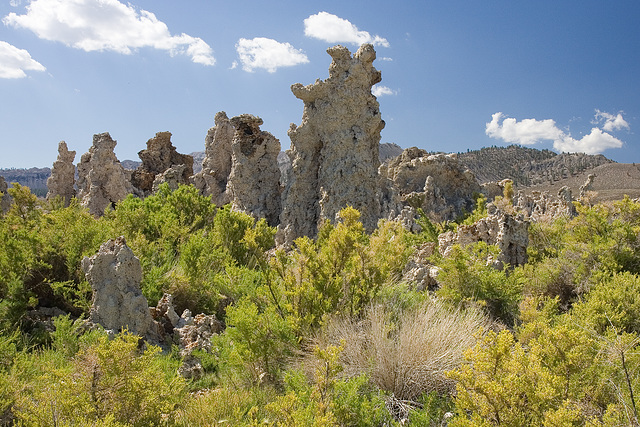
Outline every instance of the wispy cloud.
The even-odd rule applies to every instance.
[[[593,124],[598,124],[604,122],[602,129],[606,131],[611,132],[625,128],[628,130],[629,129],[629,125],[623,117],[621,112],[614,116],[614,115],[609,113],[600,111],[601,110],[596,109],[595,119]]]
[[[616,116],[596,110],[596,120],[598,124],[604,122],[602,129],[594,126],[589,134],[577,139],[557,127],[555,121],[551,119],[542,120],[530,119],[525,119],[519,122],[513,118],[509,118],[500,112],[493,114],[491,122],[486,123],[485,133],[490,137],[503,140],[510,143],[525,145],[532,145],[546,140],[553,141],[554,149],[561,152],[582,152],[588,154],[598,154],[609,148],[619,148],[623,146],[623,142],[609,133],[605,132],[630,127],[620,114]]]
[[[390,88],[386,86],[380,85],[374,85],[372,88],[372,94],[377,97],[379,97],[385,95],[395,95],[397,91],[395,91]]]
[[[248,72],[252,72],[256,69],[262,68],[271,73],[275,72],[278,68],[292,66],[310,62],[302,50],[295,49],[290,43],[281,43],[272,39],[259,37],[252,39],[247,39],[241,38],[236,45],[236,47],[243,70]]]
[[[306,36],[322,40],[331,43],[350,43],[358,46],[364,43],[369,43],[386,47],[389,47],[389,43],[386,39],[376,35],[373,36],[366,31],[361,31],[349,21],[324,11],[308,17],[304,20],[305,32]]]
[[[183,33],[179,35],[171,35],[166,24],[158,20],[153,13],[143,10],[136,10],[131,4],[124,4],[116,0],[34,0],[28,5],[26,14],[22,15],[11,13],[2,19],[4,24],[18,28],[24,28],[33,31],[39,38],[63,43],[69,46],[87,51],[112,51],[124,54],[131,54],[139,48],[148,47],[166,51],[173,55],[185,55],[190,57],[193,62],[210,66],[216,64],[211,47],[201,39]]]
[[[27,77],[26,76],[25,70],[41,71],[45,71],[46,69],[43,65],[31,58],[31,56],[27,50],[20,49],[4,41],[0,41],[0,78],[7,79],[14,79]]]

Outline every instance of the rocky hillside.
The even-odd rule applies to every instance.
[[[549,150],[540,150],[512,145],[507,147],[490,147],[458,154],[458,158],[465,166],[473,172],[480,183],[484,183],[509,178],[513,180],[516,187],[528,187],[534,185],[552,184],[560,180],[576,176],[584,172],[612,161],[601,155],[588,155],[580,153],[562,154],[557,154]]]

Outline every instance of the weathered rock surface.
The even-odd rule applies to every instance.
[[[222,331],[222,324],[212,315],[199,314],[193,317],[189,310],[185,310],[181,317],[176,314],[173,304],[173,296],[165,293],[152,312],[153,317],[162,325],[165,335],[174,337],[174,343],[178,344],[183,362],[178,370],[179,374],[186,378],[198,379],[204,374],[204,370],[199,359],[192,354],[194,350],[202,350],[211,353],[211,339],[213,335],[218,334]]]
[[[4,178],[5,177],[0,176],[0,193],[2,193],[0,197],[0,213],[4,213],[8,211],[10,207],[11,203],[11,198],[7,191],[8,185]]]
[[[584,183],[580,188],[579,191],[579,197],[582,198],[586,196],[588,191],[593,191],[593,183],[595,179],[596,175],[594,174],[589,174],[586,181]]]
[[[187,167],[186,165],[174,165],[162,173],[158,174],[155,178],[153,182],[152,188],[152,192],[157,192],[159,188],[163,183],[168,183],[169,189],[173,191],[178,189],[181,184],[185,184],[184,179],[184,174]]]
[[[473,174],[461,166],[455,154],[430,154],[424,150],[413,147],[404,150],[401,155],[380,166],[380,178],[392,189],[387,191],[382,203],[388,211],[385,216],[393,216],[398,203],[393,198],[399,198],[403,205],[408,205],[416,209],[421,207],[431,220],[439,222],[447,220],[453,220],[464,212],[470,212],[473,208],[475,202],[474,195],[482,190]]]
[[[52,199],[58,196],[62,198],[65,206],[69,206],[71,200],[76,194],[74,186],[75,184],[75,167],[74,163],[76,151],[69,151],[65,140],[58,143],[58,155],[57,159],[53,164],[51,171],[51,175],[47,180],[47,184],[48,192],[46,198]]]
[[[380,133],[385,124],[381,117],[378,102],[371,92],[372,86],[381,81],[381,73],[372,66],[377,54],[371,44],[363,44],[353,56],[344,46],[335,46],[326,50],[333,59],[329,69],[329,79],[305,86],[298,83],[291,86],[292,93],[305,103],[301,126],[292,125],[288,133],[292,142],[288,154],[291,160],[292,172],[289,184],[285,190],[279,241],[288,244],[301,235],[316,236],[318,223],[326,219],[333,221],[340,210],[349,205],[359,210],[363,224],[368,231],[374,229],[380,216],[378,177]]]
[[[259,117],[247,114],[231,118],[231,123],[235,130],[232,142],[232,168],[228,180],[226,192],[234,210],[244,212],[256,218],[265,218],[270,226],[278,225],[281,209],[280,178],[280,171],[277,158],[280,151],[280,141],[268,132],[259,130],[263,122]]]
[[[438,239],[440,253],[445,257],[450,254],[451,247],[455,244],[463,246],[482,241],[490,245],[497,245],[500,251],[499,259],[501,263],[513,266],[525,264],[528,259],[527,254],[529,221],[521,214],[516,216],[496,209],[491,203],[488,207],[489,212],[488,216],[471,225],[459,225],[456,233],[451,231],[441,234]]]
[[[93,143],[88,152],[82,155],[78,168],[78,198],[83,206],[87,207],[90,213],[95,216],[102,216],[106,208],[114,205],[119,201],[125,198],[128,194],[133,192],[133,188],[122,166],[113,151],[116,145],[116,141],[112,139],[109,133],[101,133],[93,136]]]
[[[153,184],[157,176],[163,173],[173,166],[185,165],[180,181],[181,184],[189,184],[189,179],[193,173],[193,157],[183,154],[178,153],[171,141],[171,132],[158,132],[155,136],[147,141],[147,149],[141,150],[138,154],[143,163],[133,172],[131,179],[133,186],[142,191],[144,195],[149,195],[153,190]]]
[[[568,217],[572,217],[576,215],[576,209],[572,202],[572,195],[571,190],[567,187],[562,187],[558,192],[556,197],[552,196],[547,192],[532,191],[530,195],[522,191],[518,192],[513,201],[514,207],[517,211],[522,213],[532,220],[537,221],[551,221],[561,216]]]
[[[416,290],[434,290],[439,286],[437,279],[440,269],[429,262],[429,258],[436,252],[436,243],[428,242],[417,248],[415,253],[408,262],[403,272],[402,281],[413,284]]]
[[[210,128],[205,139],[205,157],[202,163],[202,170],[193,176],[192,180],[195,186],[204,196],[212,195],[212,202],[219,207],[229,202],[226,193],[227,184],[232,167],[232,142],[235,130],[225,112],[221,111],[216,114],[215,119],[215,126]]]
[[[161,327],[152,317],[146,299],[141,292],[140,285],[142,278],[142,269],[139,260],[126,244],[124,237],[119,237],[102,244],[97,254],[83,259],[82,266],[85,275],[93,290],[93,297],[89,318],[91,322],[102,325],[105,329],[117,332],[126,329],[153,342],[158,342],[162,341]]]

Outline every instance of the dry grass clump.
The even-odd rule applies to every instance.
[[[328,323],[323,335],[318,338],[316,344],[321,347],[328,345],[344,345],[340,360],[344,368],[343,373],[349,377],[367,373],[375,385],[381,389],[390,392],[398,399],[415,400],[426,392],[451,393],[454,388],[454,382],[445,376],[445,372],[458,367],[462,361],[464,351],[475,345],[479,332],[484,332],[489,328],[490,322],[485,315],[478,310],[452,310],[435,301],[429,301],[412,310],[401,314],[394,323],[391,315],[384,307],[378,306],[370,308],[364,320],[358,322],[348,318],[336,318]]]

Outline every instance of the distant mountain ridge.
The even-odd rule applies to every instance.
[[[523,188],[532,186],[551,185],[561,180],[572,178],[585,173],[600,166],[614,162],[602,155],[588,155],[580,153],[558,154],[548,150],[541,150],[512,145],[505,147],[489,147],[458,154],[458,158],[462,165],[472,171],[480,183],[484,183],[509,178],[513,180],[516,187]],[[22,185],[30,187],[34,193],[40,196],[46,195],[46,182],[50,174],[50,168],[31,168],[29,169],[0,169],[0,174],[8,183],[17,182]],[[380,158],[381,162],[400,154],[403,150],[399,145],[391,143],[382,143],[380,147]],[[194,152],[189,154],[194,157],[194,173],[199,172],[205,152]],[[134,170],[140,165],[140,161],[124,160],[120,162],[125,169]]]
[[[568,153],[558,154],[548,150],[540,150],[514,145],[504,147],[489,147],[458,154],[459,161],[466,167],[473,172],[480,183],[502,180],[508,178],[513,180],[515,186],[521,188],[544,184],[551,184],[557,181],[573,177],[607,163],[616,163],[602,155],[589,155],[582,153]]]

